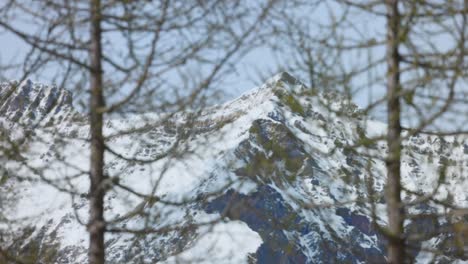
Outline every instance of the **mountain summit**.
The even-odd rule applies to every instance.
[[[371,140],[385,133],[386,124],[366,119],[355,105],[333,92],[313,92],[288,73],[280,73],[258,87],[225,104],[207,109],[197,118],[191,135],[181,139],[177,125],[184,122],[185,114],[176,115],[173,120],[152,128],[135,130],[112,139],[111,146],[120,156],[108,154],[106,173],[120,185],[136,191],[130,193],[124,188],[115,187],[109,192],[106,202],[106,219],[115,219],[109,229],[153,230],[144,236],[134,235],[129,232],[109,233],[106,238],[108,263],[172,263],[202,260],[209,263],[385,263],[385,240],[374,228],[374,221],[385,226],[385,201],[381,195],[385,181],[385,143]],[[0,243],[18,256],[29,256],[48,263],[84,263],[86,259],[87,233],[77,219],[86,219],[87,211],[87,177],[78,173],[76,168],[87,171],[88,146],[78,139],[87,137],[87,127],[69,120],[67,125],[79,136],[68,139],[60,138],[37,143],[29,158],[50,178],[57,180],[70,174],[74,193],[84,193],[74,197],[44,182],[10,182],[10,188],[19,192],[12,210],[17,218],[26,220],[13,224],[11,236]],[[411,152],[403,152],[403,182],[415,192],[427,193],[436,185],[438,173],[443,166],[448,176],[439,187],[438,198],[447,198],[447,189],[456,194],[451,200],[463,205],[467,200],[466,186],[459,185],[450,175],[460,175],[451,167],[444,167],[447,161],[458,164],[466,161],[467,155],[455,139],[416,136],[403,143]],[[33,108],[37,120],[55,113],[59,106],[67,108],[70,95],[45,86],[41,90],[30,84],[6,97],[2,89],[2,103],[2,117],[11,120],[22,120]],[[453,249],[454,237],[449,231],[425,238],[407,252],[424,264],[433,255],[421,249],[442,250],[444,255],[436,257],[436,262],[451,261],[459,257]],[[406,223],[408,236],[446,229],[447,222],[415,219]],[[107,125],[108,133],[134,128],[142,121],[136,117],[128,120],[110,120]],[[437,212],[442,208],[430,203],[422,203],[408,209],[412,212]],[[174,148],[176,142],[190,151],[187,155],[173,157],[160,155]],[[141,199],[141,193],[165,198],[150,203]],[[136,161],[158,159],[154,162],[129,162],[121,157],[133,157]],[[46,104],[48,95],[53,93],[56,104]],[[220,217],[224,220],[209,226],[203,224]],[[20,93],[24,94],[23,102],[13,103]],[[376,218],[372,218],[372,208],[377,208]],[[54,150],[58,150],[60,159],[55,159]],[[369,197],[369,186],[375,194]],[[404,199],[413,198],[408,192]],[[65,143],[60,149],[58,141]]]
[[[72,94],[66,90],[56,87],[55,85],[51,86],[35,83],[28,79],[20,83],[13,81],[0,84],[0,116],[14,122],[21,123],[33,124],[50,121],[52,117],[60,121],[70,115],[72,108]]]

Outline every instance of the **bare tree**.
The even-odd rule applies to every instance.
[[[109,175],[106,171],[106,154],[130,164],[150,164],[171,156],[175,158],[183,155],[184,149],[181,142],[187,138],[193,125],[207,103],[217,92],[209,89],[230,71],[232,60],[240,58],[258,43],[252,33],[261,34],[259,29],[275,1],[261,1],[257,3],[238,1],[197,1],[185,4],[165,0],[140,2],[91,0],[87,1],[45,1],[30,3],[22,1],[6,1],[0,8],[2,16],[0,27],[26,44],[30,49],[26,56],[18,58],[19,67],[6,67],[11,71],[20,69],[25,73],[20,79],[32,77],[51,80],[76,93],[75,105],[88,113],[88,119],[75,115],[80,121],[89,124],[89,169],[73,167],[77,175],[63,175],[62,180],[47,180],[47,175],[37,177],[71,195],[74,200],[81,193],[70,183],[75,177],[89,175],[89,190],[86,196],[89,201],[89,217],[86,224],[89,235],[88,263],[105,263],[105,232],[123,232],[137,235],[167,232],[171,227],[152,230],[149,219],[141,230],[127,229],[119,224],[135,216],[145,216],[144,210],[156,202],[181,206],[191,201],[165,201],[156,195],[158,179],[151,193],[141,193],[119,182],[118,176]],[[150,130],[170,121],[174,114],[183,110],[191,111],[184,126],[177,129],[184,131],[167,151],[144,161],[136,156],[127,156],[112,147],[111,140],[120,135],[135,134]],[[118,188],[141,199],[141,204],[130,210],[127,215],[110,219],[105,217],[105,196],[113,188]],[[107,118],[146,112],[158,113],[162,117],[157,121],[150,119],[138,128],[117,130],[111,135],[103,134]],[[43,174],[38,168],[29,168],[31,173]],[[61,147],[57,145],[56,154],[61,157]],[[71,165],[64,159],[58,159],[65,166]],[[161,179],[167,168],[159,172]],[[24,23],[16,23],[20,16]],[[52,119],[52,127],[58,123]]]
[[[401,126],[400,113],[401,111],[399,94],[401,93],[399,54],[400,25],[401,21],[399,12],[398,1],[387,1],[386,5],[387,13],[387,36],[386,43],[387,59],[387,105],[388,121],[387,144],[389,149],[389,153],[386,161],[387,167],[387,179],[386,194],[388,221],[390,234],[388,250],[388,259],[389,263],[403,263],[404,259],[403,221],[404,223],[403,208],[401,201],[401,154]]]
[[[47,120],[48,127],[35,135],[26,133],[31,141],[48,141],[53,134],[64,141],[53,148],[54,160],[73,171],[57,179],[50,179],[46,174],[48,168],[29,165],[26,158],[17,163],[28,172],[13,177],[23,180],[41,181],[71,195],[73,202],[85,196],[89,203],[89,219],[82,221],[78,209],[75,216],[89,230],[88,256],[90,263],[105,263],[105,234],[115,233],[136,236],[131,245],[136,247],[145,243],[145,238],[176,231],[188,234],[197,226],[211,226],[227,216],[236,214],[228,207],[217,218],[201,223],[191,222],[183,227],[173,223],[158,225],[164,218],[164,208],[188,206],[198,197],[171,199],[160,195],[161,181],[175,161],[195,152],[186,140],[199,132],[222,126],[237,116],[222,116],[213,125],[204,111],[219,91],[211,89],[236,68],[231,64],[265,41],[269,43],[281,66],[308,81],[310,87],[296,94],[274,91],[282,104],[305,117],[308,111],[300,103],[301,97],[318,96],[318,102],[332,115],[356,120],[353,132],[357,138],[337,140],[331,154],[341,149],[348,157],[361,156],[362,160],[349,159],[366,171],[357,183],[367,195],[329,205],[300,201],[306,209],[316,210],[350,204],[364,204],[374,227],[386,240],[388,263],[402,263],[413,258],[410,251],[424,241],[441,234],[446,235],[449,245],[421,249],[442,256],[456,247],[460,256],[466,255],[462,237],[467,223],[458,219],[466,215],[465,205],[443,191],[465,180],[457,178],[463,160],[451,160],[446,157],[449,148],[460,150],[458,139],[464,142],[466,134],[466,71],[467,1],[350,1],[346,0],[280,1],[197,1],[183,4],[165,0],[144,2],[103,0],[77,1],[37,1],[33,3],[11,0],[0,5],[0,27],[23,42],[30,49],[15,62],[2,65],[4,78],[9,78],[16,71],[21,72],[19,80],[31,77],[50,80],[75,92],[75,107],[87,115],[72,113],[59,120]],[[429,190],[412,189],[402,168],[411,157],[420,154],[424,156],[437,155],[438,171],[422,182]],[[81,140],[89,145],[88,167],[77,166],[62,154],[68,152],[66,139]],[[256,153],[253,166],[242,169],[243,176],[266,178],[265,174],[276,174],[269,157]],[[155,179],[144,192],[126,182],[122,175],[124,170],[148,169],[147,174]],[[106,211],[107,200],[118,190],[134,198],[124,212],[114,215]],[[424,235],[413,232],[407,222],[426,218],[450,224]],[[65,119],[71,119],[88,127],[90,134],[84,137],[52,129]],[[122,138],[146,145],[164,145],[159,152],[145,155],[130,151],[133,142],[119,147],[114,140],[126,141]],[[368,136],[365,129],[369,116],[378,116],[388,124],[384,135]],[[440,151],[428,154],[416,146],[419,138],[440,145]],[[251,127],[252,139],[272,152],[283,149],[265,142],[254,133],[263,123]],[[138,123],[119,127],[115,119],[127,117],[138,114]],[[385,194],[376,183],[380,174],[376,161],[384,163]],[[88,177],[90,190],[84,192],[75,181],[78,177]],[[145,139],[142,135],[161,129],[157,143]],[[428,204],[435,205],[436,213],[420,212],[415,207]],[[285,160],[285,166],[293,170],[303,161]],[[113,160],[119,160],[125,165],[112,172]],[[360,100],[363,110],[357,110],[351,99]],[[334,128],[330,118],[323,126],[328,131]],[[207,197],[222,193],[228,186],[223,186]],[[338,108],[335,104],[339,93],[344,98]],[[386,216],[378,213],[382,203],[386,208]],[[135,218],[141,219],[140,225],[131,225]],[[319,113],[313,113],[317,119],[326,119]],[[275,158],[287,159],[284,152]],[[385,147],[377,151],[379,143],[384,143]],[[282,75],[282,79],[293,79],[287,75]]]
[[[279,9],[274,12],[277,19],[271,30],[290,40],[285,43],[272,42],[272,47],[277,50],[279,67],[285,68],[308,80],[313,91],[337,91],[346,97],[360,102],[363,114],[381,118],[388,124],[385,136],[370,138],[364,134],[360,142],[349,144],[348,148],[359,150],[360,155],[370,158],[378,158],[376,154],[363,149],[373,148],[380,141],[386,142],[387,150],[384,160],[386,167],[385,203],[387,215],[386,226],[377,223],[376,206],[379,202],[372,177],[362,180],[363,186],[369,190],[366,203],[370,207],[375,226],[387,239],[388,263],[402,263],[411,258],[408,253],[417,241],[428,239],[429,235],[424,238],[410,232],[404,223],[418,218],[417,213],[410,213],[416,205],[433,202],[447,208],[461,206],[442,202],[437,196],[441,182],[445,181],[445,168],[434,175],[428,175],[427,180],[437,178],[439,183],[431,191],[411,191],[402,178],[403,157],[414,154],[408,143],[412,137],[435,135],[442,136],[458,136],[463,141],[466,134],[465,123],[466,107],[463,102],[466,91],[467,32],[466,27],[467,1],[439,2],[435,1],[291,1],[288,9]],[[322,104],[334,114],[351,115],[343,107],[337,111],[331,106],[335,101],[322,100]],[[433,214],[431,218],[443,221],[447,214]],[[460,169],[463,161],[459,160],[457,164],[447,166]],[[370,168],[368,174],[378,176]],[[423,212],[419,218],[430,217]],[[434,232],[440,234],[446,231]]]
[[[89,194],[90,206],[90,216],[88,229],[90,233],[89,258],[89,263],[105,263],[105,257],[104,234],[105,231],[104,212],[104,201],[105,191],[103,187],[104,175],[104,155],[105,149],[103,133],[103,113],[99,110],[105,107],[104,103],[103,86],[102,48],[101,37],[102,32],[101,25],[102,9],[100,0],[95,0],[90,3],[91,23],[91,35],[90,59],[91,75],[90,118],[91,140],[90,171],[90,190]]]

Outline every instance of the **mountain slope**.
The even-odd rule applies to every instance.
[[[160,261],[167,263],[197,261],[208,263],[377,263],[385,262],[385,241],[374,228],[369,195],[376,204],[377,221],[382,225],[386,223],[384,201],[381,195],[385,179],[385,144],[369,139],[385,134],[386,125],[366,119],[355,105],[333,92],[314,93],[285,72],[273,77],[263,85],[230,102],[207,109],[200,116],[189,113],[179,113],[172,117],[151,114],[111,120],[106,124],[106,135],[116,135],[107,143],[111,151],[106,155],[108,179],[117,184],[107,195],[106,219],[119,220],[109,227],[118,232],[107,235],[107,257],[110,263],[152,263]],[[29,179],[37,179],[39,170],[49,184],[39,181],[11,181],[5,186],[16,191],[15,203],[6,214],[22,220],[9,224],[7,228],[0,223],[0,230],[11,230],[2,243],[14,254],[53,263],[84,263],[86,258],[87,233],[78,220],[85,222],[87,211],[86,203],[88,154],[87,147],[88,127],[69,118],[64,121],[35,127],[32,142],[26,155],[32,169],[11,160],[7,168]],[[466,207],[466,173],[462,168],[467,165],[466,139],[415,136],[407,140],[403,160],[403,177],[406,187],[414,192],[429,193],[439,183],[436,198]],[[8,122],[39,123],[52,117],[74,115],[68,93],[58,89],[31,89],[40,86],[27,84],[12,93],[2,85],[2,116]],[[422,246],[443,251],[445,256],[436,258],[440,262],[456,259],[455,237],[450,231],[407,248],[422,263],[426,263],[432,255],[421,251]],[[416,219],[406,223],[409,235],[428,233],[450,226],[443,220]],[[443,212],[442,206],[429,201],[424,201],[408,209],[412,213]],[[145,194],[161,197],[160,202],[141,199]],[[405,200],[415,199],[410,193],[405,193]],[[445,177],[442,182],[438,176],[442,170]],[[119,232],[123,227],[133,232]],[[144,230],[146,237],[137,236]],[[119,133],[131,130],[135,133]]]

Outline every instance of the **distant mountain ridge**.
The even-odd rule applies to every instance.
[[[106,202],[106,218],[118,218],[137,208],[142,208],[154,221],[152,228],[161,229],[167,226],[178,226],[175,230],[139,238],[117,233],[106,236],[108,263],[164,263],[189,262],[200,258],[208,263],[385,263],[385,239],[374,228],[367,186],[374,188],[378,223],[385,225],[386,217],[383,194],[385,179],[385,143],[370,140],[385,133],[386,125],[366,118],[356,105],[335,93],[312,91],[288,73],[281,73],[269,79],[264,85],[245,93],[235,100],[205,110],[197,119],[190,135],[183,141],[190,153],[172,161],[156,193],[169,201],[194,200],[182,207],[170,206],[159,203],[141,205],[141,199],[118,188],[108,194]],[[71,199],[69,195],[40,183],[12,182],[21,193],[13,213],[18,217],[42,211],[49,212],[14,226],[12,235],[21,240],[7,239],[3,242],[14,254],[38,259],[46,263],[86,263],[87,233],[74,217],[87,215],[85,197]],[[72,115],[71,94],[62,89],[27,82],[14,90],[0,86],[0,116],[15,122],[36,123],[58,118],[64,121],[55,124],[74,137],[57,139],[57,135],[42,135],[50,140],[32,144],[35,151],[27,156],[35,165],[42,168],[47,164],[44,173],[52,178],[76,173],[73,169],[65,170],[62,161],[86,171],[88,164],[88,150],[85,142],[88,133],[86,125],[73,123],[68,117]],[[430,193],[437,184],[442,168],[446,175],[437,192],[438,199],[451,201],[461,206],[468,204],[467,183],[461,184],[459,179],[468,178],[467,172],[458,169],[468,165],[466,142],[452,137],[414,136],[405,141],[402,169],[404,185],[415,192]],[[158,124],[158,117],[148,117],[156,126],[112,139],[109,145],[124,156],[149,161],[171,149],[180,137],[187,114],[181,112],[168,122]],[[420,249],[440,250],[444,254],[433,258],[436,263],[456,262],[467,257],[457,255],[456,240],[448,222],[440,220],[415,219],[406,223],[407,235],[428,234],[438,230],[448,230],[408,247],[408,254],[415,257],[418,263],[429,263],[433,255]],[[110,153],[107,158],[106,174],[141,193],[151,193],[151,186],[171,157],[165,157],[151,164],[124,161]],[[108,120],[105,132],[109,134],[137,127],[141,121],[135,118],[130,120]],[[435,213],[444,211],[438,204],[425,202],[408,208],[411,213]],[[226,216],[227,221],[216,224],[212,230],[194,225],[221,215]],[[87,193],[86,174],[73,179],[75,191]],[[136,215],[114,226],[140,227],[142,219]],[[408,193],[404,193],[405,201],[415,198]],[[203,235],[208,230],[219,235]],[[58,141],[67,141],[60,149]]]

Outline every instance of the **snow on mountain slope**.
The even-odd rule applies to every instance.
[[[379,224],[386,224],[385,209],[382,193],[385,175],[385,165],[382,159],[386,150],[385,143],[369,140],[385,133],[386,125],[366,119],[355,105],[333,92],[314,93],[287,73],[282,73],[273,77],[263,85],[230,102],[210,108],[195,116],[191,113],[179,113],[172,117],[151,114],[107,121],[105,133],[111,137],[106,160],[109,183],[120,184],[109,191],[106,202],[106,219],[118,220],[110,228],[148,231],[144,237],[128,233],[113,233],[106,236],[109,263],[199,262],[211,263],[378,263],[385,261],[385,241],[372,225],[368,188],[369,184],[373,186]],[[87,148],[88,128],[84,122],[69,117],[77,115],[72,108],[69,92],[27,82],[12,90],[7,84],[0,87],[0,111],[5,123],[35,124],[26,156],[30,168],[12,160],[6,167],[29,180],[20,182],[11,180],[3,187],[17,194],[11,196],[15,205],[7,208],[5,215],[15,216],[15,222],[7,225],[0,222],[0,231],[10,230],[1,243],[14,254],[38,259],[47,263],[86,263],[87,230],[79,222],[86,222],[87,208],[86,202],[88,158]],[[405,186],[415,192],[430,193],[439,182],[436,198],[467,206],[466,173],[468,150],[465,139],[415,136],[407,139],[402,168]],[[454,260],[457,256],[453,246],[454,236],[448,232],[418,244],[408,252],[423,262],[432,256],[419,250],[422,246],[443,250],[446,256],[437,261]],[[406,222],[409,235],[428,232],[447,226],[447,222],[418,220]],[[440,212],[444,209],[429,201],[410,207],[410,212]],[[162,201],[142,200],[143,195],[157,195]],[[410,194],[405,193],[405,200],[415,199]],[[37,171],[46,178],[37,179]],[[203,224],[221,219],[212,225]],[[170,155],[162,155],[170,149]],[[121,134],[131,130],[135,133]]]

